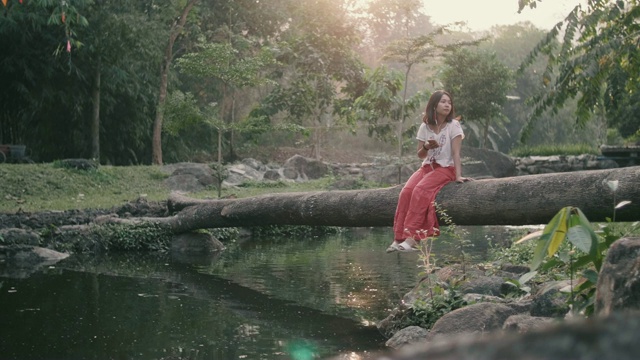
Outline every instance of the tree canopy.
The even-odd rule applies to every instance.
[[[419,0],[375,0],[366,4],[349,0],[240,0],[208,1],[188,0],[92,1],[8,0],[0,4],[0,48],[0,144],[26,144],[33,159],[46,162],[64,158],[94,158],[105,164],[141,164],[184,161],[211,161],[217,159],[234,161],[237,153],[263,145],[311,147],[319,158],[334,138],[354,135],[365,139],[382,151],[394,152],[385,143],[396,144],[398,157],[411,140],[427,94],[444,87],[453,92],[468,129],[478,128],[477,143],[501,150],[512,148],[516,138],[555,141],[573,141],[583,133],[567,135],[569,111],[576,110],[577,123],[599,140],[607,127],[630,139],[638,132],[639,121],[638,1],[589,0],[586,6],[578,6],[547,35],[525,24],[483,34],[443,31],[433,25]],[[532,135],[540,127],[558,129],[556,136],[544,137]],[[522,63],[513,83],[505,76]],[[539,1],[519,0],[521,11]],[[597,118],[600,129],[590,129],[589,118]],[[479,47],[463,47],[480,42]],[[456,56],[445,56],[451,49]]]
[[[588,0],[586,6],[579,4],[569,13],[563,21],[558,23],[532,51],[523,64],[523,68],[532,63],[540,55],[547,59],[546,71],[541,76],[546,91],[532,98],[534,109],[532,120],[539,116],[547,109],[555,113],[571,99],[577,98],[576,123],[582,126],[592,118],[594,113],[605,112],[610,126],[616,127],[624,137],[639,133],[640,123],[638,116],[640,95],[640,37],[640,3],[636,0]],[[539,0],[519,0],[520,12],[527,6],[534,8]],[[525,137],[530,132],[524,131]]]

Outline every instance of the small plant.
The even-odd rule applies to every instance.
[[[542,230],[528,235],[515,243],[520,243],[532,239],[537,239],[534,255],[530,267],[533,272],[539,268],[546,270],[559,266],[568,265],[572,285],[570,302],[575,313],[593,314],[595,295],[595,288],[604,257],[604,255],[613,242],[627,234],[624,233],[615,233],[613,221],[609,219],[607,224],[600,229],[600,238],[586,217],[578,207],[569,206],[560,210]],[[630,203],[628,200],[615,204],[615,193],[618,187],[618,181],[608,181],[607,184],[614,194],[614,203],[613,216],[614,220],[616,210]],[[566,239],[569,243],[569,251],[562,253],[557,252]],[[634,223],[628,232],[638,231],[638,223]],[[579,272],[580,278],[575,281],[575,277]],[[545,258],[550,260],[544,262]]]
[[[439,283],[434,286],[429,285],[431,296],[425,299],[420,299],[415,301],[412,308],[412,313],[408,314],[403,319],[403,327],[415,325],[426,329],[430,329],[438,319],[450,312],[468,305],[468,304],[463,298],[462,294],[453,286],[447,286]]]
[[[216,180],[216,185],[218,197],[219,199],[222,195],[222,182],[228,177],[229,173],[228,169],[221,163],[217,162],[216,163],[212,163],[208,166],[212,169],[212,175]]]
[[[510,292],[507,296],[516,297],[529,295],[531,292],[531,286],[526,284],[537,275],[538,271],[533,271],[524,274],[517,279],[507,279],[505,282],[512,285],[514,290]]]

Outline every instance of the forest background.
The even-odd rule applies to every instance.
[[[0,15],[0,144],[26,144],[30,158],[41,163],[66,158],[95,158],[103,164],[119,165],[172,163],[181,161],[230,162],[246,156],[265,161],[278,160],[278,149],[294,148],[308,156],[330,159],[343,153],[353,160],[368,152],[384,152],[397,156],[414,149],[415,134],[430,92],[444,88],[453,94],[457,113],[463,116],[467,145],[508,152],[522,146],[583,144],[594,150],[603,144],[627,144],[638,140],[640,124],[640,43],[639,26],[640,8],[637,1],[590,0],[576,7],[550,33],[525,22],[473,33],[463,23],[435,26],[421,0],[244,0],[222,1],[200,0],[3,0]],[[539,0],[513,0],[515,8],[535,7]]]

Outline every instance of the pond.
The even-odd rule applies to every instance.
[[[114,254],[98,257],[73,256],[53,266],[20,279],[0,277],[0,359],[158,359],[176,356],[193,359],[304,359],[323,358],[345,353],[360,354],[384,349],[385,340],[375,327],[416,283],[420,275],[418,253],[386,254],[385,250],[392,236],[389,228],[365,229],[346,229],[340,234],[309,238],[291,238],[277,237],[250,239],[228,245],[228,249],[215,257],[187,261],[156,255]],[[512,236],[505,228],[472,227],[467,236],[475,246],[467,249],[477,260],[486,256],[489,238]],[[455,247],[438,239],[433,253],[443,257],[455,252]]]

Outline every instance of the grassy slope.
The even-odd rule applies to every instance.
[[[94,171],[84,171],[55,167],[51,164],[0,164],[0,212],[13,213],[18,211],[33,212],[49,210],[63,210],[88,208],[105,209],[131,201],[143,196],[152,201],[166,200],[171,191],[162,184],[168,175],[161,172],[160,167],[154,166],[129,166],[125,167],[103,166]],[[223,189],[222,196],[248,197],[268,193],[324,190],[331,179],[323,179],[304,183],[290,183],[278,182],[269,184],[263,183],[256,183],[248,187]],[[217,198],[217,190],[213,187],[201,192],[189,195],[198,198]]]

